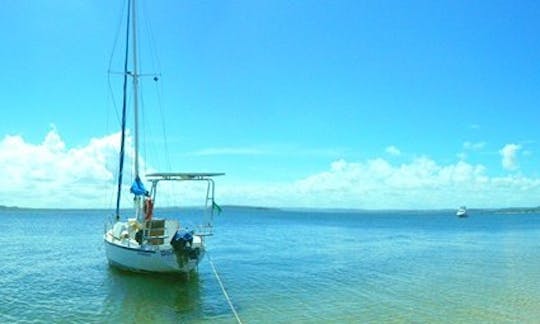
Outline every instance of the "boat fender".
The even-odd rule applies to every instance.
[[[152,219],[153,213],[153,202],[151,198],[147,198],[145,201],[144,209],[145,217],[145,221],[148,221]]]

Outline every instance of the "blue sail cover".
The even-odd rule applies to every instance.
[[[148,192],[144,186],[144,185],[139,177],[137,176],[132,185],[130,189],[130,192],[137,196],[148,195]]]

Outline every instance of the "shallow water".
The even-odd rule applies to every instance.
[[[216,234],[208,242],[209,253],[243,322],[313,323],[318,322],[535,322],[540,316],[540,214],[508,215],[480,214],[464,219],[456,218],[452,212],[348,213],[226,208],[216,221]],[[141,275],[120,271],[108,266],[101,237],[105,218],[110,212],[91,210],[12,210],[0,212],[4,228],[0,243],[3,248],[0,271],[0,322],[142,322],[235,323],[234,318],[215,278],[207,257],[200,265],[198,274],[189,277]],[[193,211],[183,211],[187,218],[193,218]]]

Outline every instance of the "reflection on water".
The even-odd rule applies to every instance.
[[[106,312],[115,320],[131,322],[168,321],[188,320],[203,317],[203,309],[201,305],[201,280],[196,272],[188,276],[175,274],[164,274],[160,275],[128,272],[109,266],[106,287],[108,293],[106,297]]]

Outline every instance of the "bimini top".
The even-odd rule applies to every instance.
[[[153,173],[145,175],[151,180],[204,180],[211,177],[225,175],[225,173],[201,173],[169,172],[163,172],[159,173]]]

